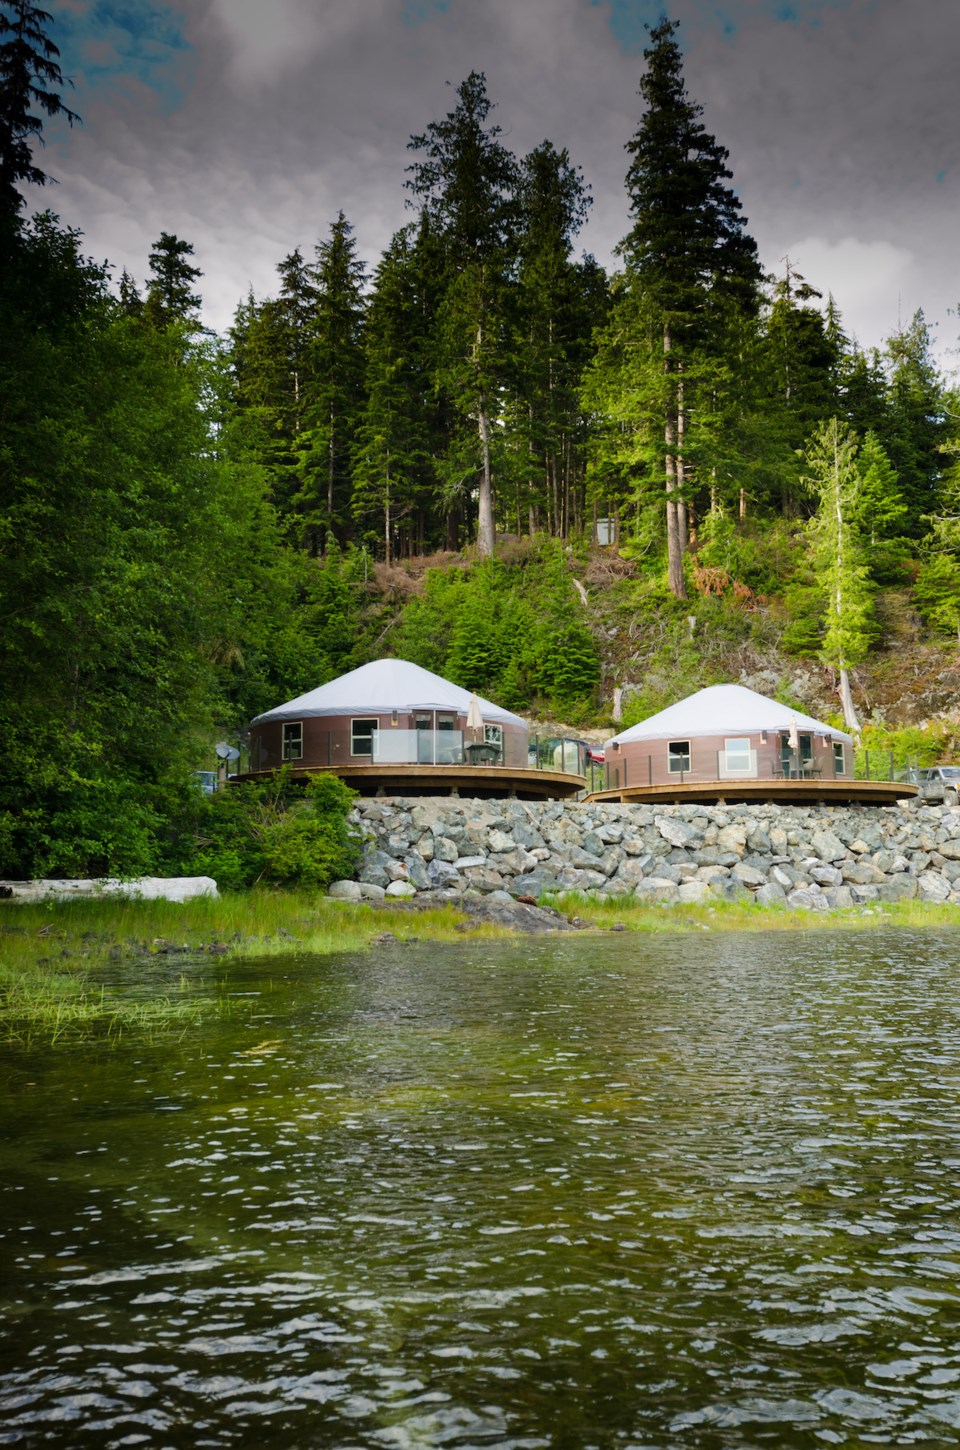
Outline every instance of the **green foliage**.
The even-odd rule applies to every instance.
[[[26,782],[20,806],[0,811],[0,875],[10,877],[67,877],[88,878],[106,875],[132,877],[150,872],[157,865],[158,837],[164,826],[164,795],[154,790],[152,802],[144,799],[136,782],[114,776],[104,765],[82,778],[73,771],[48,771],[38,762]]]
[[[564,551],[554,541],[542,540],[519,550],[512,561],[483,561],[471,569],[427,570],[423,594],[411,600],[392,636],[394,653],[516,710],[527,711],[538,708],[549,713],[569,713],[572,706],[592,701],[599,683],[599,660],[596,645],[569,573]]]
[[[923,616],[939,634],[948,636],[955,635],[960,643],[960,561],[953,554],[936,554],[923,565],[918,575],[914,589],[914,597]]]
[[[822,425],[808,442],[803,460],[808,471],[806,481],[818,498],[818,511],[811,524],[814,574],[825,603],[824,630],[820,653],[824,661],[843,671],[864,658],[875,635],[871,590],[857,526],[862,482],[857,465],[857,440],[852,430],[843,428],[835,417]]]
[[[801,576],[790,583],[784,592],[784,602],[787,616],[781,639],[782,647],[790,654],[802,657],[815,658],[820,651],[823,635],[823,620],[826,609],[826,600],[823,588],[806,577]]]
[[[932,722],[917,726],[891,727],[879,722],[868,722],[863,728],[860,745],[854,758],[857,774],[865,774],[866,752],[870,755],[871,775],[889,768],[891,760],[894,771],[903,771],[909,768],[930,766],[950,756],[955,743],[951,727],[941,722]]]
[[[777,519],[760,521],[749,519],[739,524],[729,509],[717,508],[706,515],[699,533],[696,555],[697,562],[722,571],[732,583],[736,581],[748,587],[755,595],[768,596],[781,593],[784,583],[806,559],[807,542],[802,530],[789,520]]]
[[[900,493],[897,473],[874,430],[866,432],[856,465],[860,476],[857,509],[857,523],[864,536],[874,545],[881,540],[888,540],[896,536],[908,511]]]
[[[888,377],[886,418],[877,432],[897,477],[899,493],[906,510],[901,530],[912,538],[923,534],[923,520],[935,512],[942,481],[941,449],[948,435],[943,381],[931,356],[932,337],[922,311],[918,311],[907,325],[889,338],[885,350]]]
[[[335,775],[314,776],[305,787],[293,781],[285,770],[274,779],[263,783],[245,782],[193,802],[185,823],[193,839],[193,848],[180,864],[185,874],[212,875],[221,890],[242,890],[258,883],[285,886],[324,888],[332,880],[350,876],[358,859],[359,843],[349,833],[346,816],[356,795]]]
[[[225,379],[218,351],[180,328],[150,329],[112,303],[103,274],[80,257],[75,236],[44,216],[20,231],[17,248],[0,281],[0,409],[2,416],[0,533],[4,562],[0,585],[0,721],[6,743],[0,765],[0,811],[19,819],[6,838],[5,872],[27,876],[48,871],[106,874],[148,871],[159,853],[163,822],[200,752],[222,722],[245,723],[249,710],[274,703],[283,677],[311,675],[295,625],[300,564],[282,545],[261,469],[233,455],[233,433],[220,425]]]
[[[341,210],[330,228],[329,237],[317,245],[316,304],[308,355],[314,381],[309,405],[305,406],[303,428],[294,445],[299,459],[300,490],[294,501],[308,547],[315,555],[328,545],[331,537],[343,538],[350,510],[352,458],[364,400],[364,357],[363,350],[365,265],[357,256],[352,227]]]

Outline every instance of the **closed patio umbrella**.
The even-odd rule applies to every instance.
[[[466,720],[466,727],[473,740],[480,741],[482,737],[484,723],[478,698],[474,693],[470,698]]]

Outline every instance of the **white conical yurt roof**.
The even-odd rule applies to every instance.
[[[699,736],[745,735],[761,731],[788,732],[794,724],[798,731],[817,734],[849,744],[853,741],[848,734],[740,685],[722,684],[705,688],[613,737],[607,744],[666,739],[686,739]]]
[[[451,711],[466,717],[472,693],[410,662],[396,659],[382,659],[363,666],[256,717],[252,724],[325,716],[389,714],[393,711],[434,710]],[[508,723],[526,728],[526,723],[518,716],[490,702],[478,697],[481,714],[484,720],[497,723]]]

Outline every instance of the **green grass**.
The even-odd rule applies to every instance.
[[[573,893],[543,899],[569,917],[578,916],[608,931],[616,922],[629,932],[678,932],[704,929],[722,931],[806,931],[822,929],[871,930],[887,927],[960,927],[960,906],[910,900],[894,903],[871,902],[865,905],[831,911],[809,911],[759,905],[754,903],[718,902],[714,904],[665,904],[631,903],[629,896],[599,900]]]
[[[399,939],[462,940],[462,913],[449,906],[423,912],[349,905],[309,893],[262,892],[177,903],[99,897],[38,904],[0,903],[0,1039],[27,1041],[42,1037],[47,1041],[141,1032],[183,1031],[228,1009],[225,996],[197,991],[183,967],[197,961],[362,951],[387,931]],[[483,925],[470,935],[488,938],[509,936],[504,928]],[[149,988],[137,985],[137,966],[152,963]],[[127,986],[107,985],[121,975]]]
[[[312,893],[264,891],[182,903],[109,899],[81,899],[41,904],[0,903],[0,1040],[57,1042],[95,1036],[115,1038],[131,1033],[183,1033],[230,1010],[227,994],[196,987],[196,973],[183,968],[199,961],[329,954],[366,950],[387,932],[399,940],[444,941],[506,938],[512,934],[506,928],[473,922],[452,904],[422,911],[336,902]],[[913,901],[818,913],[766,908],[748,903],[677,906],[631,903],[628,897],[600,900],[569,894],[551,900],[564,914],[605,932],[617,926],[629,932],[871,930],[892,926],[933,927],[960,925],[958,907]]]

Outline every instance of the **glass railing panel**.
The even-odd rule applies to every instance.
[[[462,731],[440,730],[381,729],[375,738],[372,758],[374,764],[459,764],[463,762],[463,735]]]

